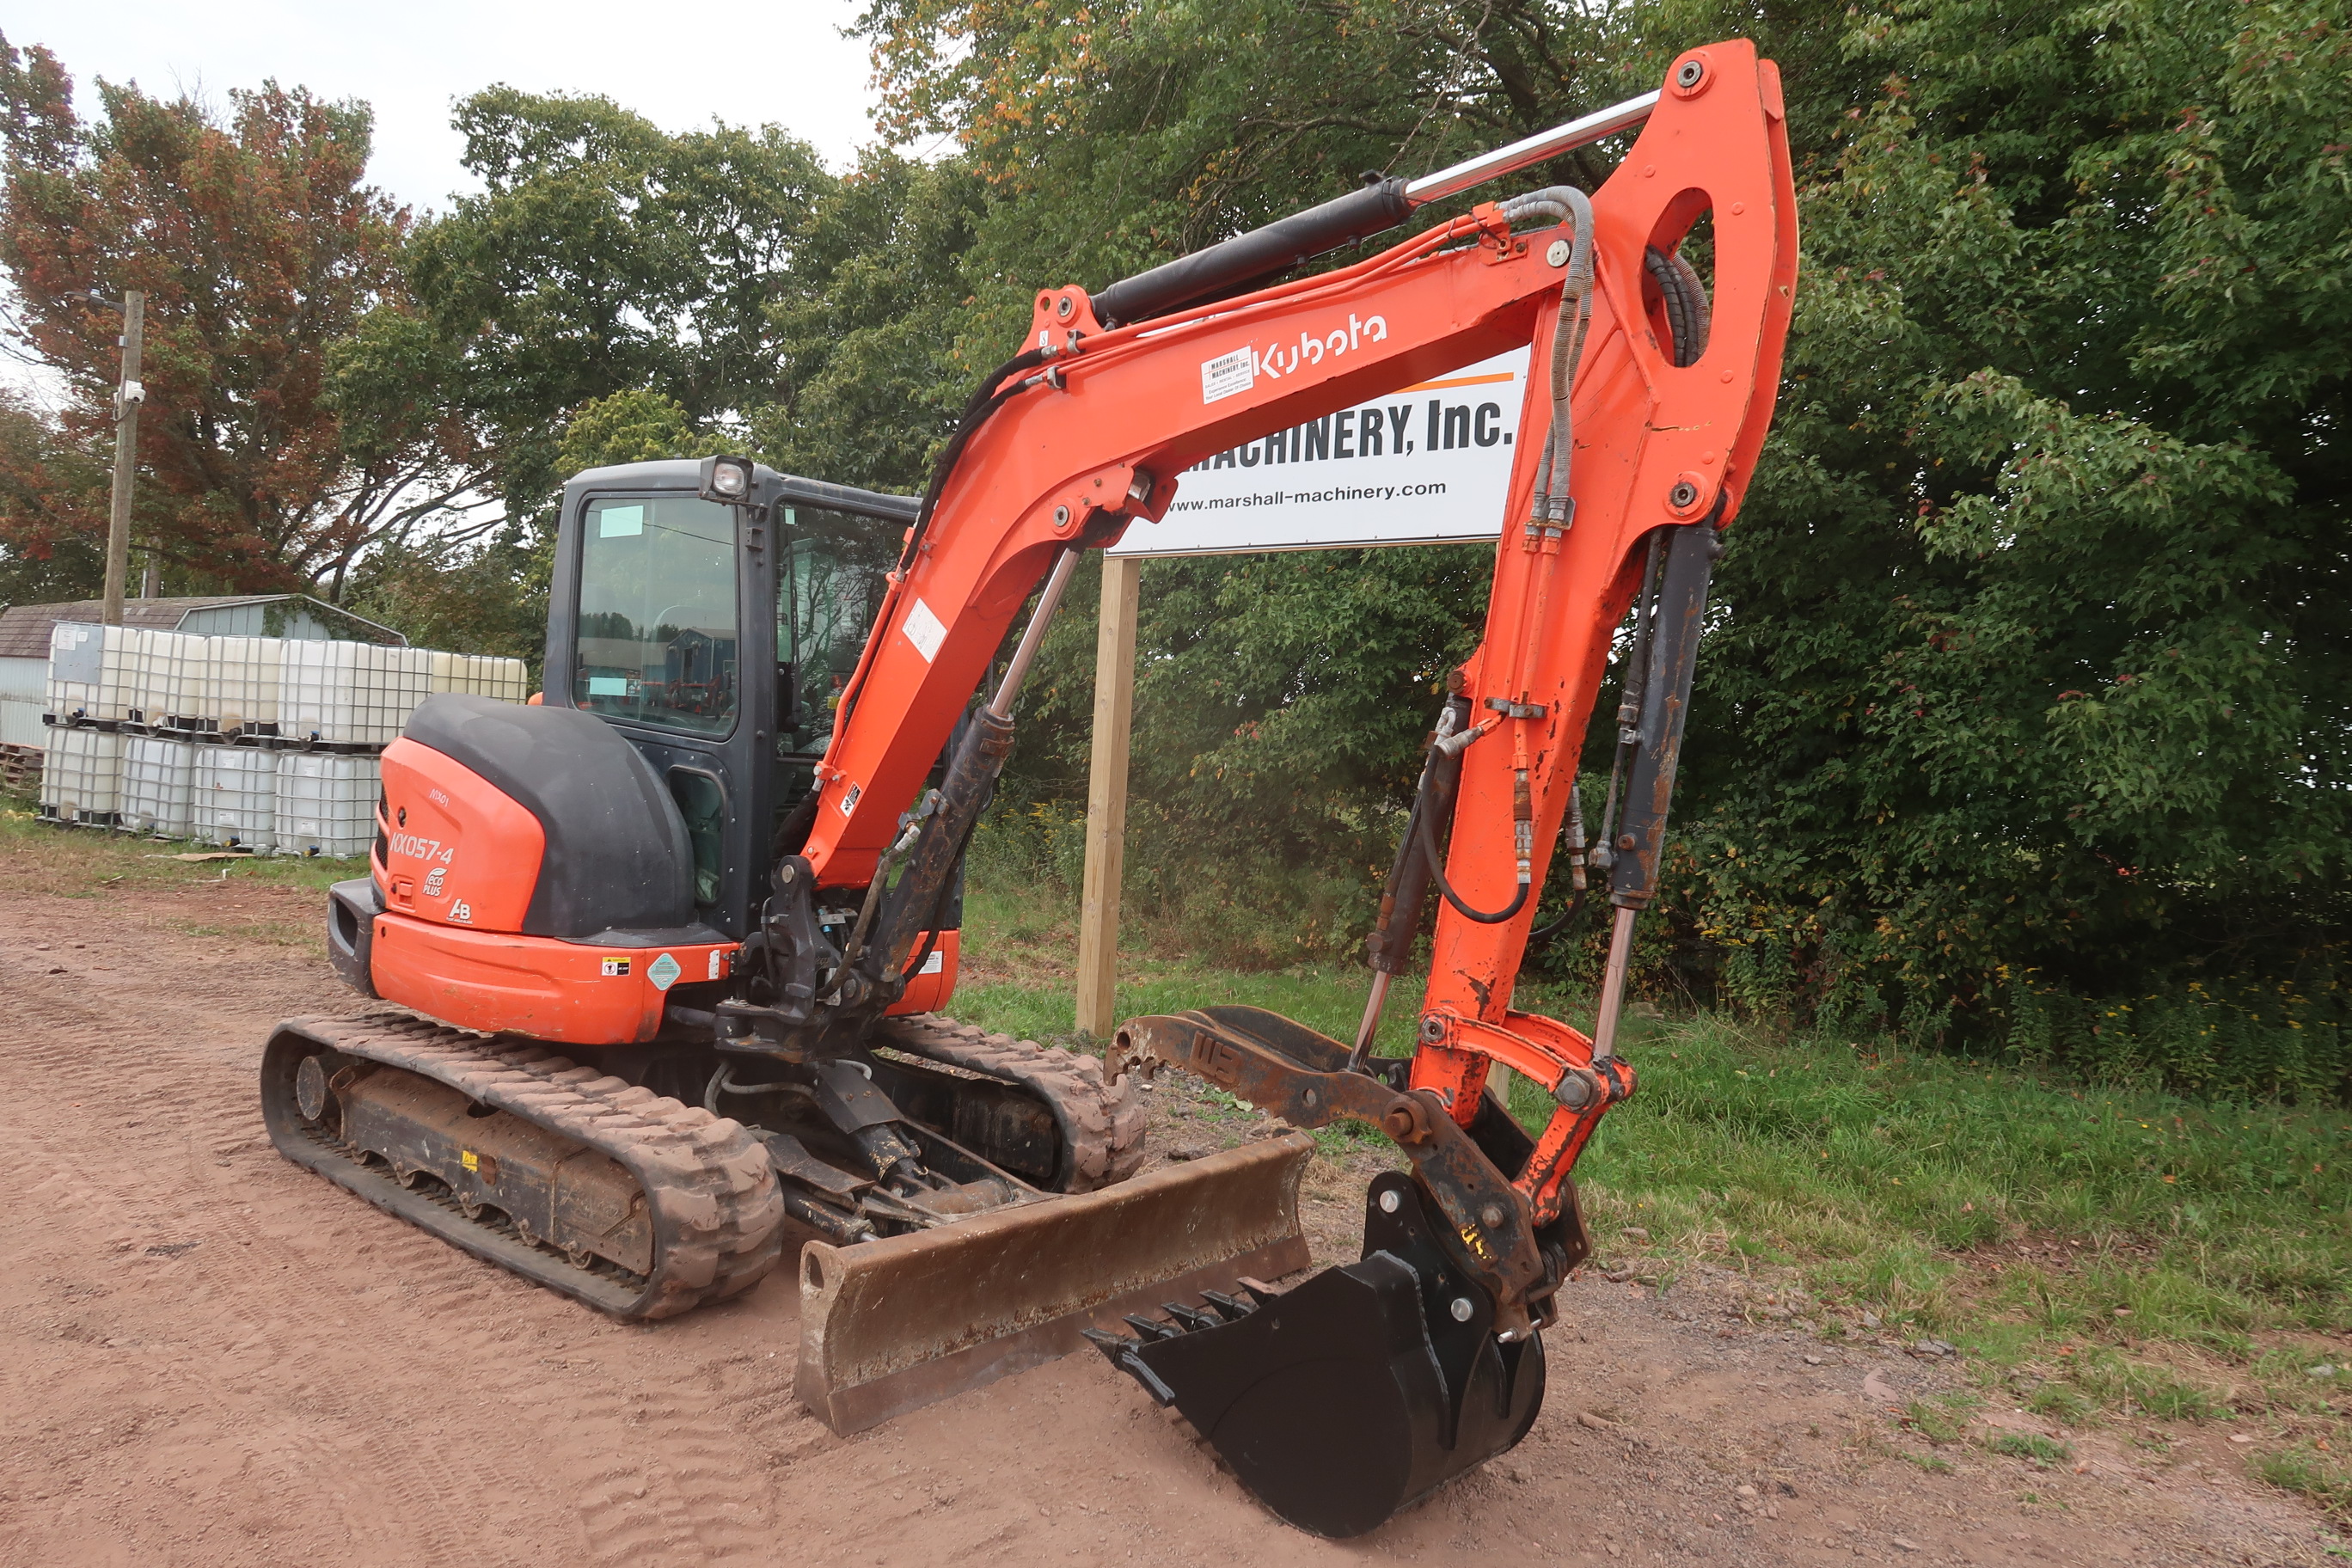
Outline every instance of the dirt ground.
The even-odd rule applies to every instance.
[[[1966,1369],[1884,1345],[1838,1349],[1759,1313],[1735,1275],[1707,1271],[1657,1290],[1590,1271],[1567,1290],[1568,1320],[1548,1336],[1552,1392],[1525,1445],[1355,1543],[1321,1542],[1273,1521],[1139,1390],[1091,1355],[1026,1373],[847,1440],[830,1436],[791,1396],[796,1310],[788,1269],[741,1300],[656,1327],[627,1327],[471,1260],[278,1159],[260,1127],[252,1092],[259,1044],[277,1017],[347,1007],[311,935],[320,894],[192,879],[92,899],[0,891],[0,1162],[15,1190],[0,1228],[0,1272],[14,1287],[0,1329],[0,1563],[163,1564],[1149,1563],[1888,1563],[2210,1564],[2321,1562],[2315,1512],[2245,1479],[2224,1427],[2175,1427],[2160,1458],[2142,1427],[2070,1435],[2075,1460],[2047,1470],[1957,1442],[1932,1472],[1889,1408],[1966,1380]],[[1343,1247],[1361,1187],[1330,1173],[1315,1183],[1318,1241]],[[1171,1096],[1154,1131],[1168,1148],[1203,1142]]]

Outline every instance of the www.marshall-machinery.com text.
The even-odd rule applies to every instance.
[[[1251,507],[1375,500],[1442,495],[1448,489],[1443,481],[1393,486],[1339,487],[1315,491],[1291,492],[1287,491],[1256,492],[1245,495],[1174,501],[1171,510],[1224,510]]]

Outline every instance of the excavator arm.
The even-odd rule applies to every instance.
[[[1192,465],[1523,344],[1532,352],[1483,643],[1453,679],[1372,948],[1373,994],[1353,1048],[1270,1014],[1230,1006],[1129,1021],[1108,1053],[1113,1068],[1189,1068],[1305,1127],[1352,1117],[1384,1128],[1413,1160],[1412,1177],[1382,1178],[1367,1210],[1366,1259],[1280,1295],[1216,1296],[1097,1343],[1164,1403],[1176,1404],[1277,1513],[1325,1534],[1351,1534],[1524,1435],[1543,1388],[1539,1330],[1561,1279],[1586,1249],[1570,1173],[1602,1115],[1634,1091],[1635,1073],[1613,1047],[1634,916],[1652,898],[1716,536],[1736,515],[1769,426],[1797,270],[1794,200],[1777,69],[1739,39],[1681,55],[1659,93],[1585,121],[1585,141],[1639,122],[1640,138],[1598,193],[1556,187],[1480,206],[1349,267],[1265,288],[1266,273],[1397,222],[1416,205],[1578,143],[1559,133],[1408,185],[1392,180],[1103,291],[1041,290],[1024,347],[975,394],[906,541],[808,804],[789,826],[768,922],[771,952],[798,967],[772,1006],[721,1007],[722,1047],[802,1053],[863,1027],[902,987],[1012,742],[1013,700],[1078,555],[1161,518]],[[1593,1033],[1512,1007],[1514,984],[1564,824],[1575,882],[1604,877],[1616,926]],[[1617,629],[1640,601],[1616,780],[1589,849],[1575,791],[1578,760]],[[1430,890],[1442,900],[1412,1063],[1369,1058],[1390,978],[1406,966]],[[1556,1109],[1532,1140],[1485,1089],[1497,1061],[1545,1089]],[[811,900],[861,902],[856,934],[838,955],[805,936]],[[975,713],[970,702],[1030,595],[1040,600],[996,689]],[[915,798],[958,723],[964,729],[938,790]]]

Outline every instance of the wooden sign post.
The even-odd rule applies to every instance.
[[[1140,568],[1139,557],[1108,555],[1103,559],[1079,941],[1076,1028],[1095,1039],[1108,1039],[1116,1026],[1117,960]]]

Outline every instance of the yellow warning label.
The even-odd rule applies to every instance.
[[[467,1150],[461,1152],[461,1163],[467,1172],[477,1172],[479,1168],[479,1157],[475,1151]]]

